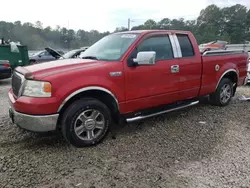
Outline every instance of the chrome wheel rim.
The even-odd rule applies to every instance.
[[[222,103],[227,103],[228,101],[231,97],[231,92],[232,94],[231,88],[229,84],[225,84],[221,89],[220,95],[220,99]]]
[[[105,125],[105,119],[102,113],[97,110],[93,109],[89,109],[84,111],[76,118],[74,125],[74,130],[76,135],[82,140],[86,141],[90,141],[95,139],[99,136],[100,136],[104,129]]]

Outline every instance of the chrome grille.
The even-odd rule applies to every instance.
[[[12,76],[12,80],[11,82],[12,86],[12,90],[14,94],[14,95],[18,97],[19,91],[21,87],[23,80],[23,75],[20,74],[14,71]]]

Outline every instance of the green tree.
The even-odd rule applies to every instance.
[[[229,35],[230,37],[230,42],[235,43],[240,42],[244,42],[245,39],[247,34],[248,26],[248,19],[247,21],[248,16],[247,13],[248,11],[246,7],[242,5],[238,4],[236,5],[231,7],[227,7],[222,9],[222,15],[224,23],[223,24],[224,26],[223,31]]]

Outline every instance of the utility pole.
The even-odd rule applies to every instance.
[[[130,18],[128,18],[128,30],[130,30]]]
[[[70,47],[69,34],[69,19],[68,21],[68,30],[67,37],[68,49],[69,51]]]
[[[131,21],[132,22],[134,21],[132,20],[131,20],[129,17],[128,20],[128,30],[130,30]]]

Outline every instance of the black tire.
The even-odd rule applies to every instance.
[[[230,102],[233,96],[233,84],[231,80],[227,78],[223,78],[220,82],[216,90],[213,94],[210,95],[210,103],[217,106],[227,106]],[[229,90],[230,92],[230,96],[227,100],[223,100],[221,97],[221,95],[222,91],[225,86],[229,86],[230,88],[230,90],[228,89],[228,93],[229,95]]]
[[[105,138],[112,123],[112,121],[111,114],[109,109],[105,104],[98,100],[93,98],[83,98],[74,102],[67,108],[62,117],[64,117],[62,119],[61,130],[64,137],[69,143],[76,147],[82,148],[81,147],[93,146],[99,143]],[[99,134],[97,137],[90,140],[84,140],[84,139],[81,135],[79,136],[76,134],[75,129],[77,123],[80,119],[77,117],[81,114],[91,110],[95,110],[93,111],[99,112],[103,119],[103,129],[101,129]],[[87,125],[84,125],[87,133],[89,131],[93,131],[91,130],[87,130]],[[89,119],[88,119],[84,122],[86,123]],[[95,124],[97,123],[93,123],[91,124]],[[94,135],[94,133],[91,134]]]

